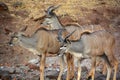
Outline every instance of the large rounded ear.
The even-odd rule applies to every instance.
[[[12,33],[12,30],[5,28],[4,27],[5,34],[8,35]]]
[[[48,14],[47,10],[44,10],[46,18],[48,15]]]
[[[47,10],[45,10],[44,11],[47,15]]]
[[[26,31],[27,27],[27,26],[20,28],[20,32],[22,32]]]

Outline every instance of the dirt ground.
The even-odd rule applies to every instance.
[[[17,45],[12,47],[7,44],[9,42],[10,38],[10,33],[19,31],[20,29],[21,28],[26,26],[28,27],[26,31],[25,32],[26,36],[28,36],[32,35],[35,31],[36,30],[42,26],[40,24],[43,20],[44,19],[37,20],[39,21],[34,21],[34,19],[28,17],[29,12],[25,10],[14,10],[4,9],[2,8],[0,3],[0,80],[38,80],[39,78],[39,57],[30,52],[23,48]],[[116,44],[114,53],[120,64],[120,7],[107,7],[103,6],[101,7],[97,7],[92,9],[88,9],[81,7],[82,12],[86,14],[86,16],[76,15],[78,18],[79,19],[74,19],[70,16],[69,15],[59,16],[59,18],[63,25],[65,25],[73,23],[77,23],[81,25],[88,25],[92,24],[93,25],[95,24],[99,25],[103,27],[114,35],[116,40]],[[57,77],[59,72],[59,57],[57,56],[50,57],[50,56],[46,58],[46,64],[45,71],[46,79],[44,80],[56,80]],[[90,60],[88,59],[82,62],[82,64],[83,71],[82,72],[82,79],[80,80],[85,80],[87,74],[90,69]],[[98,67],[97,67],[95,80],[105,80],[105,78],[106,76],[101,74],[100,69],[101,71],[102,66]],[[120,65],[119,63],[119,68],[117,76],[117,80],[120,80]],[[65,80],[67,68],[64,71],[62,78],[62,80]],[[15,9],[20,6],[19,5],[18,3],[18,6],[12,6],[16,8],[13,9]],[[41,27],[46,27],[47,26],[43,26]],[[77,70],[75,73],[76,76]],[[77,65],[75,68],[75,71],[76,69]],[[88,10],[88,14],[87,12]]]

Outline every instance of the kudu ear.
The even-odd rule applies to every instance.
[[[15,32],[12,31],[12,30],[5,28],[4,27],[5,34],[9,36],[10,37],[14,36]]]
[[[44,10],[46,16],[47,14],[48,16],[48,14],[47,10]]]
[[[12,33],[12,30],[5,28],[4,27],[5,34],[8,35]]]
[[[20,28],[20,32],[22,32],[26,31],[27,27],[27,26]]]

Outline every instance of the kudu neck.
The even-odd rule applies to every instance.
[[[49,25],[53,28],[51,29],[62,29],[63,27],[57,16],[54,16],[53,18],[53,22]]]
[[[26,48],[33,47],[34,47],[36,43],[36,39],[33,35],[33,37],[29,37],[22,35],[18,38],[20,39],[19,42],[20,45]]]

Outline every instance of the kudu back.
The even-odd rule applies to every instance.
[[[47,54],[52,54],[53,56],[58,55],[59,50],[60,46],[60,44],[57,39],[56,37],[58,36],[57,34],[59,30],[60,29],[56,30],[48,30],[44,28],[39,28],[41,29],[36,30],[33,35],[32,35],[29,37],[24,35],[24,33],[20,31],[21,32],[14,33],[11,37],[11,39],[9,43],[11,45],[16,44],[17,46],[17,44],[21,46],[22,47],[23,47],[32,52],[36,55],[40,56],[40,80],[44,80],[44,73],[45,59]],[[59,76],[57,80],[61,80],[61,76],[63,72],[63,70],[61,66]],[[66,32],[65,29],[64,31]]]
[[[68,38],[72,33],[67,36],[68,37],[62,38],[61,32],[62,32],[61,30],[58,34],[58,36],[59,34],[58,39],[62,46],[60,49],[65,51],[66,54],[68,52],[77,58],[78,66],[79,67],[78,70],[78,76],[77,80],[80,80],[81,74],[81,70],[80,63],[82,58],[89,58],[89,56],[92,60],[92,68],[88,76],[88,77],[91,76],[92,78],[92,80],[94,80],[95,70],[95,65],[97,56],[98,57],[102,58],[106,63],[107,67],[107,76],[106,80],[110,80],[110,78],[112,70],[112,64],[114,67],[114,73],[113,80],[116,80],[116,76],[118,67],[118,62],[113,53],[114,52],[115,44],[115,38],[108,32],[104,30],[99,30],[101,31],[98,31],[91,33],[86,32],[82,34],[81,38],[79,40],[75,40],[73,41],[68,39]]]

